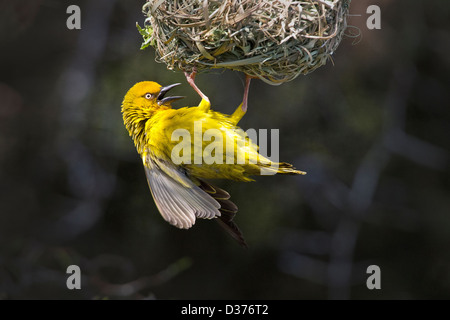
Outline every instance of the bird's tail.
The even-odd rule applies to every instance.
[[[281,162],[279,164],[277,173],[280,174],[297,175],[297,174],[304,175],[306,174],[306,172],[298,170],[295,169],[292,164]]]
[[[219,210],[222,214],[216,220],[239,244],[247,249],[247,244],[244,238],[242,233],[238,227],[236,223],[233,222],[234,217],[238,211],[238,207],[230,200],[230,194],[226,191],[198,178],[200,183],[199,187],[212,197],[219,203],[221,207]]]
[[[260,170],[260,174],[263,175],[283,174],[290,175],[304,175],[307,173],[306,172],[298,170],[295,169],[292,164],[286,163],[285,162],[277,163],[272,162],[268,164],[259,164]]]

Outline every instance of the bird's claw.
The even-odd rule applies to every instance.
[[[195,67],[193,67],[191,72],[190,73],[186,71],[184,73],[186,78],[188,82],[192,87],[192,83],[194,83],[197,72],[197,68]]]

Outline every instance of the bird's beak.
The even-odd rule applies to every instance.
[[[175,101],[181,99],[185,97],[183,96],[174,96],[164,97],[166,93],[174,87],[179,85],[182,83],[177,83],[163,87],[161,87],[160,92],[157,98],[158,104],[160,105]]]

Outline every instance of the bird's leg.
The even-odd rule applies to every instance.
[[[236,124],[240,121],[245,114],[247,110],[248,104],[248,96],[251,79],[255,77],[250,76],[246,74],[245,83],[244,93],[242,102],[231,116],[231,118],[234,122]]]
[[[247,111],[248,103],[248,97],[250,84],[252,77],[246,74],[245,77],[245,86],[244,90],[243,101],[241,106],[242,110],[245,113]]]
[[[193,68],[193,70],[191,73],[185,72],[185,74],[187,81],[192,88],[199,94],[202,99],[202,100],[199,106],[204,108],[207,109],[210,107],[210,102],[208,97],[199,89],[195,83],[195,77],[197,73],[197,72],[196,68]]]

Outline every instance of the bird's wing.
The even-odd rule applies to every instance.
[[[203,190],[202,190],[179,169],[172,165],[163,161],[153,160],[148,159],[145,169],[148,182],[152,195],[162,217],[171,224],[179,228],[186,229],[190,228],[195,222],[196,218],[201,218],[210,219],[221,215],[219,210],[220,204]]]

